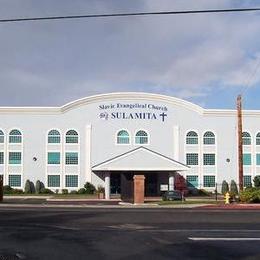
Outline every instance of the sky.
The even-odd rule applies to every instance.
[[[59,106],[82,97],[103,93],[128,91],[157,93],[182,98],[206,108],[235,108],[236,96],[242,92],[244,109],[260,109],[260,12],[245,13],[175,15],[135,17],[44,21],[0,24],[0,106]],[[260,0],[132,0],[11,0],[0,0],[0,19],[26,17],[72,15],[129,12],[176,11],[180,10],[217,9],[255,7],[260,7]]]

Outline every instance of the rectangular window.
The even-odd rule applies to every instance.
[[[260,154],[256,154],[256,165],[260,165]]]
[[[9,138],[9,143],[21,143],[22,141],[22,136],[18,135],[10,135]]]
[[[21,152],[9,152],[9,164],[21,164]]]
[[[249,153],[244,153],[243,156],[243,165],[251,165],[251,154]]]
[[[215,185],[215,176],[203,176],[203,186],[206,187],[215,187],[216,183]]]
[[[60,143],[60,136],[56,135],[58,136],[52,135],[54,136],[50,135],[48,137],[48,143]]]
[[[4,152],[0,152],[0,164],[4,164]]]
[[[203,165],[215,165],[215,154],[203,154]]]
[[[4,135],[0,135],[0,143],[4,143]]]
[[[60,175],[48,175],[48,187],[60,187]]]
[[[8,182],[9,180],[9,186],[14,187],[21,187],[21,175],[9,175]]]
[[[243,178],[243,183],[244,187],[251,187],[252,185],[252,177],[249,175],[244,175]]]
[[[186,176],[186,178],[187,186],[191,188],[197,188],[198,186],[198,176],[194,175],[189,175],[191,176]]]
[[[60,164],[60,152],[48,152],[48,164]]]
[[[66,165],[77,165],[78,163],[78,153],[76,152],[66,152],[66,156],[65,161]]]
[[[66,175],[65,178],[65,186],[68,187],[78,187],[78,175]]]
[[[187,153],[186,156],[186,164],[189,165],[198,165],[198,154],[196,153]]]

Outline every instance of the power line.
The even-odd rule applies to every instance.
[[[74,19],[95,18],[121,17],[136,16],[141,16],[162,15],[181,15],[194,14],[215,13],[222,13],[243,12],[249,12],[260,11],[260,7],[255,7],[257,8],[246,8],[224,9],[217,9],[195,10],[172,11],[146,12],[127,13],[123,13],[101,14],[95,14],[77,15],[57,16],[35,17],[14,18],[6,19],[0,19],[0,23],[20,22],[31,21],[52,20]]]

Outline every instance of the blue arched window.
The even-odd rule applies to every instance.
[[[14,129],[10,131],[9,136],[9,143],[21,143],[22,141],[22,135],[20,131],[16,129]]]
[[[214,145],[215,143],[215,136],[213,132],[207,131],[203,136],[203,144],[210,145]]]
[[[60,132],[58,130],[52,129],[54,130],[50,130],[48,134],[48,143],[60,143]]]
[[[251,135],[247,132],[243,132],[242,135],[242,141],[243,145],[251,145]]]
[[[117,134],[117,144],[129,144],[130,142],[129,133],[125,130],[120,130]]]
[[[69,130],[68,132],[67,130],[66,137],[66,143],[78,143],[78,135],[77,131],[73,130]]]
[[[4,143],[4,133],[1,129],[0,132],[0,143]]]
[[[186,138],[186,144],[198,144],[198,135],[195,131],[191,131],[187,133]]]
[[[135,139],[135,143],[138,144],[148,144],[148,136],[147,132],[143,130],[139,130],[136,134]]]

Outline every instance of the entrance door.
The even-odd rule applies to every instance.
[[[110,188],[111,194],[121,194],[121,174],[119,173],[111,173],[110,180]]]
[[[145,196],[156,196],[160,195],[158,193],[157,177],[157,173],[155,172],[148,172],[150,173],[145,173]]]

